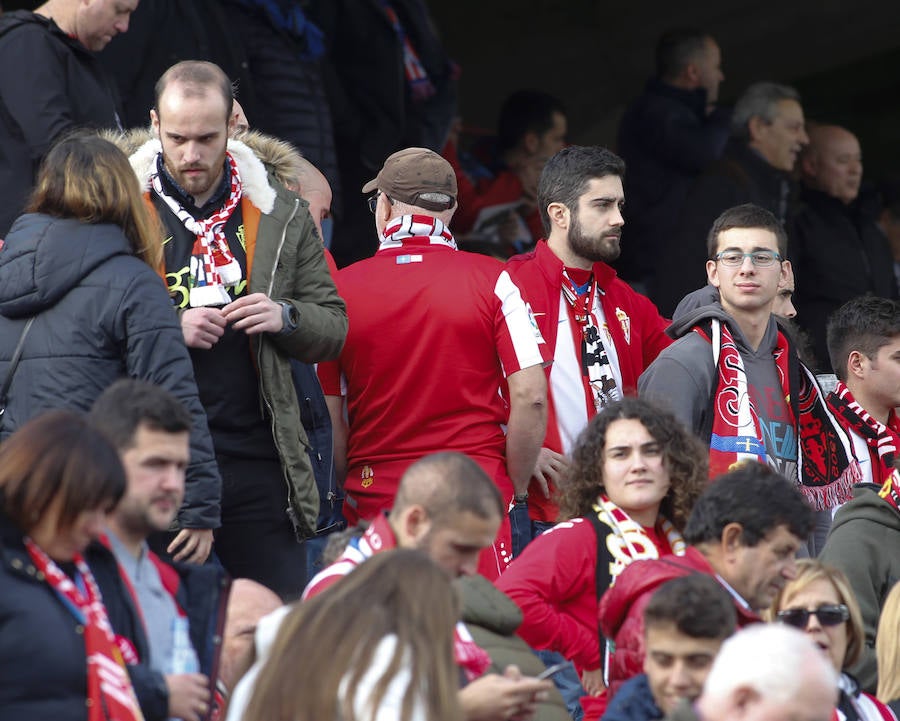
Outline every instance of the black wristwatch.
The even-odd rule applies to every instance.
[[[523,503],[527,503],[528,497],[529,495],[527,491],[520,494],[514,494],[514,503],[519,504]]]
[[[283,327],[278,334],[281,335],[290,333],[297,329],[299,322],[299,313],[295,307],[291,303],[284,301],[277,301],[282,308],[282,315]]]

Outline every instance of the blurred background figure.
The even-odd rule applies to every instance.
[[[895,583],[886,598],[879,621],[876,643],[876,652],[879,671],[879,678],[877,690],[877,698],[891,709],[896,716],[900,711],[900,584]]]
[[[106,514],[118,503],[125,490],[125,473],[114,447],[81,416],[71,411],[52,411],[27,423],[0,447],[0,668],[0,717],[28,721],[43,719],[71,719],[139,721],[142,717],[95,581],[81,554],[103,531]]]

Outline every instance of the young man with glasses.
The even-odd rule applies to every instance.
[[[770,211],[747,203],[724,211],[715,221],[708,236],[707,274],[709,283],[719,290],[719,301],[695,309],[674,322],[668,333],[679,339],[656,359],[639,380],[640,394],[668,404],[680,419],[710,445],[710,476],[715,477],[739,462],[756,461],[768,464],[786,478],[799,483],[812,506],[820,511],[848,500],[854,480],[849,439],[828,410],[814,377],[800,362],[788,334],[782,331],[771,311],[780,286],[786,282],[791,268],[784,258],[787,242],[785,229]]]

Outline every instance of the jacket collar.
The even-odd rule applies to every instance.
[[[229,139],[227,146],[237,164],[241,178],[243,193],[263,214],[270,214],[274,208],[277,192],[269,183],[266,167],[250,148],[239,140]],[[154,137],[143,144],[128,158],[144,190],[148,189],[151,176],[156,173],[156,160],[162,149],[159,139]]]
[[[552,252],[546,240],[542,239],[537,244],[535,250],[536,255],[542,267],[547,273],[551,280],[560,278],[564,266],[563,262]],[[618,274],[611,266],[601,261],[593,263],[592,271],[600,290],[606,290]]]

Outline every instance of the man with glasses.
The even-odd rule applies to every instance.
[[[393,505],[400,477],[410,464],[431,453],[444,450],[466,453],[498,484],[505,507],[526,490],[546,428],[547,402],[540,333],[514,281],[497,260],[458,250],[448,226],[457,206],[457,181],[450,163],[425,148],[407,148],[388,157],[377,177],[365,185],[381,242],[375,256],[342,269],[337,276],[338,290],[347,303],[350,331],[338,361],[318,365],[335,433],[334,454],[339,477],[346,471],[344,512],[349,524],[372,519]],[[493,580],[512,559],[509,521],[505,516],[496,542],[482,553],[479,571]],[[508,407],[499,393],[503,385],[508,386]]]
[[[771,311],[780,287],[788,281],[789,265],[784,259],[787,240],[784,228],[770,211],[747,203],[724,211],[714,222],[708,236],[707,278],[719,292],[719,300],[689,312],[674,322],[668,333],[679,339],[659,356],[639,379],[639,394],[670,405],[673,412],[710,445],[710,477],[714,477],[745,461],[757,461],[768,464],[786,478],[799,483],[814,509],[823,510],[848,500],[853,480],[849,439],[829,412],[814,377],[800,362],[788,334],[782,331]],[[807,453],[815,444],[804,442],[810,434],[820,438],[825,452]]]

